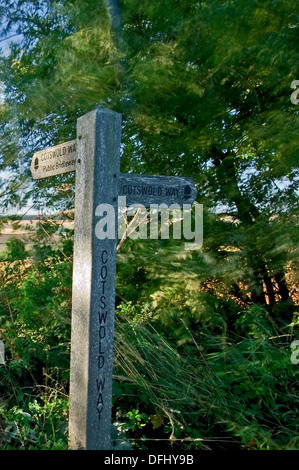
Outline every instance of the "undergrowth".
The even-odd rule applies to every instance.
[[[192,299],[192,310],[189,304],[191,295],[178,287],[175,293],[164,291],[162,301],[147,302],[142,299],[135,302],[119,298],[116,311],[113,404],[113,444],[116,449],[180,450],[197,449],[299,449],[298,418],[299,405],[297,388],[299,365],[291,361],[291,345],[298,335],[296,321],[291,325],[278,325],[267,310],[257,305],[244,308],[235,305],[231,300],[200,293]],[[27,251],[21,241],[9,242],[1,261],[0,309],[0,337],[5,346],[5,364],[0,365],[0,449],[67,449],[68,433],[68,412],[72,251],[71,235],[66,232],[58,249],[39,242],[39,249]]]

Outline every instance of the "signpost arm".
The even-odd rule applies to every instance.
[[[118,200],[118,180],[120,163],[121,115],[104,109],[98,109],[78,119],[77,128],[76,198],[75,203],[75,227],[72,310],[71,366],[70,389],[69,444],[71,449],[106,450],[110,448],[112,395],[113,350],[115,294]],[[107,237],[103,239],[97,238],[97,225],[106,218],[107,224]],[[112,233],[114,227],[114,237]]]

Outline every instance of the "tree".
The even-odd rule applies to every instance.
[[[298,122],[298,108],[290,102],[291,83],[296,77],[297,52],[296,41],[297,24],[294,10],[288,1],[222,2],[215,0],[207,4],[190,1],[145,2],[127,1],[80,2],[76,1],[49,2],[46,9],[41,2],[20,1],[15,3],[4,2],[9,20],[1,34],[8,34],[14,24],[23,36],[21,43],[12,45],[9,55],[2,58],[1,78],[5,85],[5,102],[1,108],[1,142],[2,168],[14,168],[15,172],[3,198],[4,207],[10,199],[14,204],[27,201],[33,190],[25,192],[24,185],[30,181],[29,162],[34,150],[75,137],[75,123],[77,117],[97,106],[108,107],[123,113],[123,142],[122,171],[193,176],[198,185],[199,197],[207,212],[204,249],[219,267],[220,279],[239,300],[261,304],[272,312],[276,304],[285,303],[285,320],[292,321],[294,304],[286,278],[286,269],[297,260],[296,244],[298,240],[295,228],[297,221],[296,191],[298,183],[296,169]],[[73,174],[56,178],[55,183],[44,180],[35,185],[34,190],[39,196],[61,208],[73,205]],[[232,246],[239,251],[229,251]]]
[[[21,34],[1,58],[0,80],[4,85],[5,98],[0,104],[0,164],[4,173],[0,203],[3,210],[10,205],[24,207],[29,198],[42,201],[57,212],[64,208],[74,209],[74,174],[33,182],[28,168],[34,151],[75,138],[77,118],[99,105],[119,112],[123,115],[123,128],[121,170],[125,172],[192,176],[197,183],[198,201],[204,205],[204,244],[201,250],[186,252],[182,242],[175,240],[126,240],[118,254],[116,336],[115,365],[123,380],[116,380],[115,407],[120,419],[130,416],[129,427],[143,439],[145,430],[153,423],[153,437],[172,437],[200,440],[200,446],[207,447],[202,438],[222,435],[247,448],[294,448],[297,444],[297,405],[294,386],[296,370],[290,360],[290,342],[296,333],[298,297],[294,294],[298,277],[298,163],[298,106],[291,101],[291,83],[298,78],[297,16],[293,6],[287,0],[236,0],[200,2],[173,0],[162,1],[114,0],[67,0],[55,1],[3,0],[0,14],[5,22],[1,24],[1,37]],[[13,402],[20,381],[42,383],[46,390],[60,381],[63,391],[67,386],[71,273],[72,234],[67,232],[58,246],[48,243],[48,234],[55,234],[56,227],[52,219],[45,226],[41,221],[37,230],[38,242],[31,252],[22,243],[10,242],[2,259],[1,328],[13,359],[8,370],[1,369],[0,384],[10,384],[3,396]],[[19,408],[4,414],[4,422],[15,421],[23,424]],[[43,384],[42,367],[49,367],[50,383]],[[51,439],[34,430],[51,445],[54,428],[50,413]],[[28,422],[27,431],[30,440],[34,435]],[[208,446],[222,446],[209,440]]]

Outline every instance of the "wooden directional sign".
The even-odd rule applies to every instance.
[[[193,179],[184,177],[130,174],[124,174],[120,173],[117,184],[118,188],[118,196],[126,196],[126,202],[128,206],[133,204],[136,206],[141,205],[148,207],[152,204],[159,204],[163,203],[168,205],[177,204],[181,206],[184,204],[191,204],[196,200],[197,192]],[[41,179],[77,170],[76,169],[77,149],[77,141],[73,140],[35,153],[31,163],[31,172],[34,179]]]
[[[120,173],[118,184],[118,196],[126,196],[126,200],[127,206],[133,204],[136,206],[141,205],[148,207],[152,204],[167,204],[168,206],[172,204],[177,204],[181,206],[184,204],[191,204],[196,200],[197,192],[193,179],[189,178],[170,176],[142,175],[138,174],[124,174]]]
[[[34,153],[30,167],[32,175],[34,179],[41,179],[73,171],[75,170],[76,160],[76,140],[72,140],[38,152]]]
[[[124,198],[127,206],[173,205],[177,203],[180,207],[194,202],[197,193],[193,180],[189,178],[169,176],[157,176],[120,173],[121,121],[121,114],[103,109],[98,109],[79,118],[77,122],[77,139],[35,153],[31,165],[31,171],[34,179],[40,179],[76,170],[75,223],[73,278],[70,386],[69,441],[70,449],[108,450],[111,446],[111,422],[112,400],[114,320],[118,210],[118,196]],[[108,212],[112,214],[110,221],[115,229],[115,236],[100,237],[97,228],[103,214]]]

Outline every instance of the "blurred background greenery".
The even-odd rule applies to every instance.
[[[134,173],[191,176],[198,187],[197,201],[203,205],[204,243],[199,251],[185,251],[182,240],[126,240],[118,252],[113,421],[116,448],[157,449],[298,449],[298,365],[291,363],[291,344],[298,334],[298,106],[291,101],[291,83],[298,78],[298,14],[292,2],[284,0],[227,1],[149,0],[106,0],[16,1],[2,0],[0,10],[2,47],[0,74],[1,90],[0,113],[1,226],[12,220],[16,231],[20,226],[20,214],[41,205],[52,215],[39,218],[30,233],[30,243],[12,238],[1,253],[0,314],[0,338],[6,347],[6,363],[0,367],[0,445],[5,449],[66,449],[67,429],[73,232],[65,223],[74,217],[74,173],[33,182],[29,168],[33,152],[76,137],[76,119],[98,106],[121,112],[123,120],[121,171]]]

